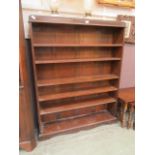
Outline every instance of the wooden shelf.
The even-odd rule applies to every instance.
[[[39,114],[44,115],[55,113],[67,111],[72,110],[80,109],[90,107],[101,105],[111,103],[117,102],[118,101],[114,98],[110,97],[103,97],[105,98],[101,97],[103,98],[88,99],[83,101],[80,101],[68,104],[61,105],[53,107],[43,108],[41,109],[41,113]]]
[[[41,133],[40,136],[40,138],[47,138],[53,135],[54,135],[65,132],[76,130],[88,127],[91,127],[105,123],[108,123],[116,121],[117,119],[107,111],[105,110],[101,112],[100,112],[85,116],[79,118],[69,119],[62,121],[49,124],[44,126],[42,135]]]
[[[120,47],[124,45],[122,44],[100,44],[102,43],[96,44],[53,44],[39,43],[34,43],[33,46],[36,47]]]
[[[50,80],[38,80],[37,86],[40,87],[46,86],[50,86],[64,84],[68,84],[79,83],[88,82],[92,82],[106,80],[118,79],[119,77],[116,75],[112,74],[108,74],[106,75],[100,75],[84,76],[65,78],[61,78]]]
[[[48,95],[39,96],[39,100],[40,102],[52,100],[67,98],[74,97],[82,96],[87,95],[102,93],[114,91],[118,90],[117,89],[117,88],[113,86],[104,86],[106,87],[96,88],[84,90],[81,90],[69,92],[65,92],[56,94]]]
[[[60,60],[37,60],[36,59],[35,64],[50,64],[63,63],[67,63],[82,62],[95,62],[110,61],[118,61],[122,59],[118,58],[88,58],[90,59],[86,58],[88,59],[70,59],[66,60],[68,59]]]

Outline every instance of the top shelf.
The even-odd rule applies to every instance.
[[[34,15],[30,15],[29,17],[29,21],[33,23],[37,23],[54,24],[62,24],[73,25],[90,26],[111,27],[121,28],[125,28],[125,24],[123,22],[117,21],[112,21],[100,19],[99,21],[99,19],[95,19],[75,17],[74,18],[69,17],[65,17],[57,16],[58,17],[50,16],[44,16]]]
[[[53,44],[39,43],[34,43],[33,46],[36,47],[121,47],[124,45],[122,44]]]

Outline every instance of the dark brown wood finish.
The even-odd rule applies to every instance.
[[[117,21],[116,22],[108,21],[84,19],[42,16],[30,15],[30,29],[32,48],[33,64],[38,112],[38,119],[40,130],[39,137],[42,139],[50,137],[57,134],[81,129],[87,127],[93,126],[104,123],[112,122],[116,120],[115,114],[116,110],[118,90],[120,78],[120,73],[124,40],[124,24]]]
[[[20,76],[19,87],[19,125],[19,130],[20,131],[19,136],[19,140],[20,148],[21,148],[27,151],[30,151],[34,149],[36,145],[36,142],[34,128],[34,121],[31,107],[30,92],[30,87],[28,73],[26,57],[26,52],[25,41],[23,24],[22,11],[21,6],[21,2],[20,4],[20,8],[19,13],[20,11],[19,22],[19,60],[20,62],[19,67],[20,71],[19,76]]]

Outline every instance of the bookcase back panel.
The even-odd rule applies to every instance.
[[[52,24],[54,25],[46,24],[35,24],[33,28],[34,32],[33,30],[34,43],[39,44],[39,43],[44,44],[102,44],[100,43],[108,44],[117,43],[121,43],[121,39],[120,38],[117,34],[120,34],[120,31],[122,31],[122,29],[116,28],[112,28],[108,27],[103,29],[102,27],[93,27],[79,26],[63,25]]]
[[[84,48],[72,47],[69,48],[65,47],[51,48],[49,47],[43,48],[39,47],[41,48],[36,48],[35,55],[35,60],[65,60],[74,59],[97,58],[108,58],[112,57],[114,52],[112,52],[113,49],[109,47],[105,48],[93,47],[95,48],[89,47],[82,47]]]
[[[84,76],[95,75],[102,75],[111,73],[111,62],[88,62],[90,63],[84,62],[86,63],[81,63],[63,64],[57,64],[39,65],[37,67],[37,79],[40,80],[48,80],[56,78],[74,77]]]

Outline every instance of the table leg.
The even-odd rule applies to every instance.
[[[125,127],[126,121],[126,113],[128,106],[128,105],[125,101],[124,105],[122,102],[122,112],[121,125],[123,127]]]
[[[132,105],[130,105],[129,112],[128,125],[128,129],[131,128],[133,128],[134,118],[134,106]]]

